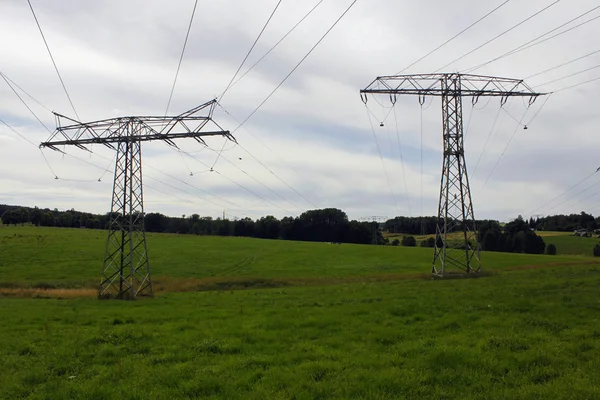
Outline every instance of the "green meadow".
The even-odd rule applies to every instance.
[[[0,228],[0,399],[176,399],[180,398],[273,399],[600,399],[600,264],[584,250],[588,243],[563,235],[545,241],[557,245],[558,256],[482,253],[485,275],[476,279],[431,280],[428,273],[433,249],[384,246],[334,245],[328,244],[162,234],[147,235],[152,271],[157,288],[155,298],[132,301],[101,301],[93,298],[103,255],[105,231],[81,230],[26,227]]]

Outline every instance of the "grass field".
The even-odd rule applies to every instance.
[[[543,238],[546,245],[553,244],[557,247],[557,253],[560,255],[570,255],[593,256],[593,249],[596,244],[600,243],[600,239],[593,237],[588,238],[573,236],[571,232],[538,231],[537,234]],[[418,235],[414,237],[417,241],[418,246],[421,241],[430,237],[435,237],[435,235]],[[404,234],[386,234],[385,236],[391,241],[396,238],[400,240]]]
[[[427,280],[432,249],[342,245],[174,235],[148,235],[154,277],[166,283],[155,298],[131,302],[103,301],[87,298],[15,298],[11,291],[31,287],[58,287],[68,291],[91,289],[97,284],[105,234],[99,231],[18,227],[0,229],[0,287],[0,320],[0,398],[176,399],[181,398],[297,399],[338,398],[367,399],[437,398],[452,399],[600,399],[600,265],[590,257],[483,253],[484,268],[492,273],[479,279]]]
[[[542,236],[547,244],[551,243],[556,245],[558,254],[567,254],[576,255],[593,256],[593,249],[596,244],[600,243],[600,239],[593,237],[589,237],[589,238],[574,236],[570,233],[562,232],[544,232]]]

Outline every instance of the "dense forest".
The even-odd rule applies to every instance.
[[[365,244],[381,244],[386,243],[376,222],[361,222],[350,220],[343,211],[333,208],[307,211],[297,217],[285,217],[280,220],[272,216],[266,216],[256,220],[248,218],[233,220],[200,216],[198,213],[188,216],[172,217],[157,213],[149,213],[145,215],[145,227],[148,232],[154,232],[186,234],[253,237],[257,238]],[[71,210],[67,211],[0,205],[0,215],[4,224],[22,224],[29,223],[39,226],[47,226],[96,229],[107,229],[110,214],[98,215]]]
[[[248,218],[233,220],[200,216],[199,214],[177,217],[167,216],[160,213],[148,213],[145,217],[145,227],[148,232],[154,232],[205,235],[238,236],[273,239],[365,244],[388,244],[381,232],[398,233],[409,235],[435,235],[437,217],[396,217],[381,224],[374,222],[363,222],[349,220],[345,212],[334,208],[307,211],[296,217],[285,217],[279,220],[273,216],[267,216],[254,220]],[[584,212],[578,214],[549,216],[541,218],[525,220],[521,216],[504,225],[494,220],[475,221],[482,250],[490,251],[532,253],[539,254],[546,250],[544,240],[534,232],[538,230],[559,231],[572,231],[578,229],[596,230],[600,225],[600,219]],[[46,226],[97,229],[107,229],[110,214],[99,215],[72,210],[65,211],[5,205],[0,205],[0,214],[3,224],[23,224],[30,223],[37,226]],[[416,245],[416,240],[402,240],[403,245]],[[421,244],[433,246],[436,241],[429,240]]]
[[[529,222],[532,227],[538,230],[551,231],[558,231],[571,232],[580,229],[594,230],[600,228],[600,217],[595,218],[591,215],[584,212],[579,213],[581,214],[560,215],[548,216],[541,218],[535,219],[531,218]]]

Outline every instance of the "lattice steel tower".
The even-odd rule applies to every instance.
[[[153,293],[145,234],[142,175],[142,161],[141,142],[161,140],[173,147],[177,147],[173,139],[193,138],[202,144],[206,144],[201,137],[214,136],[224,136],[233,141],[236,141],[229,132],[222,129],[212,118],[216,100],[212,100],[177,116],[145,116],[121,117],[91,122],[83,123],[55,113],[57,120],[57,129],[48,140],[39,146],[61,151],[57,146],[72,145],[88,151],[86,145],[101,144],[117,151],[115,166],[113,190],[107,240],[99,292],[99,298],[133,299],[139,296],[152,296]],[[203,110],[209,111],[204,117],[198,114]],[[68,121],[65,126],[63,119]]]
[[[479,246],[464,151],[462,109],[462,97],[471,96],[474,105],[480,97],[496,96],[501,98],[501,106],[512,96],[529,97],[529,106],[543,93],[536,93],[521,80],[454,73],[383,76],[375,79],[367,88],[360,91],[362,100],[366,105],[369,94],[386,94],[390,96],[390,101],[395,104],[398,95],[417,95],[422,105],[426,96],[437,96],[442,98],[443,154],[443,163],[438,211],[438,219],[432,269],[432,275],[443,277],[449,273],[481,273]]]

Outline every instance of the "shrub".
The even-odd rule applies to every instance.
[[[548,244],[546,248],[545,253],[548,255],[556,255],[557,251],[556,246],[553,244]]]
[[[600,244],[596,244],[593,250],[593,254],[595,257],[599,257],[600,255]]]
[[[412,236],[403,236],[401,243],[403,247],[404,246],[412,247],[416,246],[416,239]]]
[[[428,247],[433,248],[435,245],[435,240],[433,237],[429,237],[428,239],[423,240],[420,244],[421,247]]]
[[[391,242],[392,246],[398,246],[400,243],[401,242],[397,239],[395,239]]]

